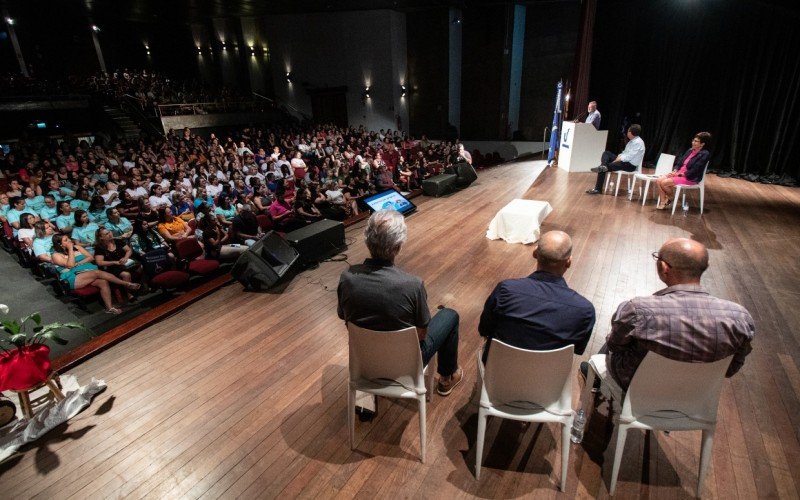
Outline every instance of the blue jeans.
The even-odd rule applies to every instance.
[[[426,366],[433,357],[438,352],[438,373],[442,376],[449,376],[455,373],[458,368],[458,342],[459,336],[458,332],[459,318],[458,314],[454,309],[445,308],[438,311],[429,322],[426,338],[420,344],[423,362]]]

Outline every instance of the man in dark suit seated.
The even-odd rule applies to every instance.
[[[571,264],[572,243],[570,236],[561,231],[550,231],[541,236],[532,255],[537,261],[536,271],[528,277],[505,280],[499,283],[486,301],[479,325],[479,334],[488,339],[484,352],[484,363],[493,338],[516,347],[532,350],[551,350],[574,344],[576,354],[582,354],[590,338],[595,322],[595,309],[588,300],[567,286],[563,276]]]

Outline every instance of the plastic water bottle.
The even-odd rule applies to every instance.
[[[615,183],[614,181],[610,181],[609,184],[609,191],[614,191]]]
[[[579,445],[582,441],[584,433],[585,420],[585,413],[583,409],[579,409],[576,413],[573,421],[573,425],[571,431],[571,442]]]
[[[689,206],[684,196],[682,204],[682,209],[683,215],[685,218],[688,214]]]

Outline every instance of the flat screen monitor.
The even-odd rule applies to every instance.
[[[372,212],[384,209],[393,209],[404,215],[407,215],[415,211],[417,207],[413,203],[400,193],[391,188],[387,190],[370,196],[363,200]]]

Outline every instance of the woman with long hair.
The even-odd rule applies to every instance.
[[[90,285],[98,288],[107,313],[112,314],[119,314],[123,311],[113,306],[110,284],[119,285],[129,290],[136,290],[140,288],[139,284],[123,280],[107,272],[99,270],[93,262],[94,257],[79,244],[75,243],[66,235],[53,235],[53,252],[51,259],[59,274],[59,278],[67,283],[70,289],[73,290]]]

